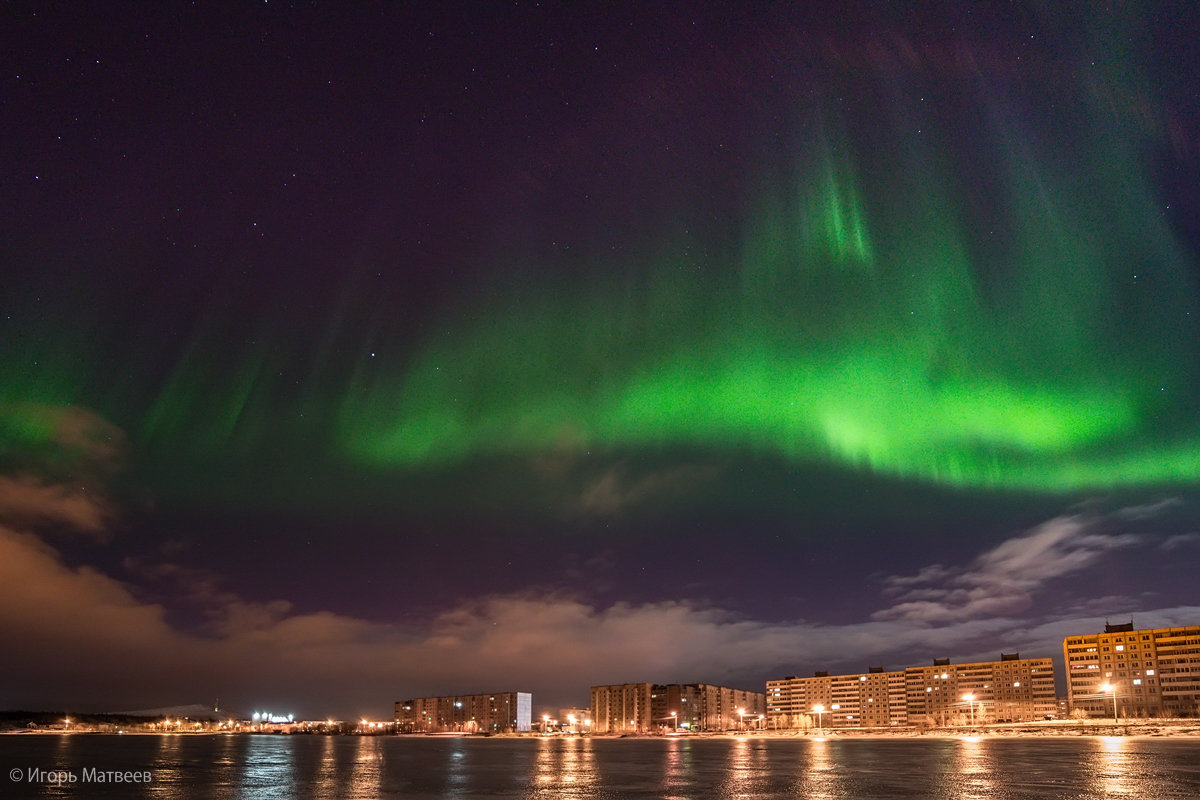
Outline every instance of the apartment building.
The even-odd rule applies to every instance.
[[[765,698],[764,693],[710,684],[680,684],[653,685],[651,696],[651,718],[655,728],[675,728],[706,731],[717,731],[764,728]]]
[[[1052,658],[1020,659],[1019,653],[1001,654],[999,660],[955,665],[948,659],[934,659],[931,666],[909,667],[905,671],[906,715],[910,725],[943,725],[967,722],[1017,722],[1056,718],[1058,709]]]
[[[719,731],[764,727],[765,697],[761,692],[701,683],[675,684],[634,683],[591,687],[591,713],[593,730],[598,733],[640,733],[676,729]]]
[[[1132,622],[1106,625],[1103,633],[1065,637],[1063,647],[1067,671],[1068,701],[1072,711],[1083,709],[1089,716],[1102,717],[1115,714],[1126,717],[1164,716],[1191,716],[1200,714],[1200,626],[1136,630]]]
[[[820,724],[824,727],[891,727],[907,725],[947,725],[989,721],[1025,721],[1058,716],[1052,658],[1021,659],[1018,653],[1002,654],[999,660],[955,665],[948,659],[934,659],[931,665],[889,671],[873,667],[864,673],[833,675],[820,671],[810,678],[791,677],[767,682],[766,690],[768,728],[794,728]]]
[[[593,731],[597,733],[643,733],[654,729],[651,703],[652,683],[627,683],[625,684],[592,686],[590,690],[590,709]]]
[[[903,671],[885,671],[880,667],[872,667],[867,672],[832,676],[827,672],[818,672],[811,678],[790,677],[766,682],[767,726],[771,728],[803,728],[807,722],[832,727],[888,727],[906,724],[905,675]],[[820,707],[821,711],[819,718],[814,709]]]
[[[469,733],[527,732],[531,730],[532,694],[524,692],[504,692],[468,695],[421,697],[395,702],[395,720],[398,732],[407,733],[464,732]]]

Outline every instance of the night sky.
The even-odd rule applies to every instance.
[[[585,704],[591,683],[719,682],[758,690],[769,677],[999,656],[1061,656],[1061,637],[1132,618],[1140,628],[1200,621],[1200,12],[1195,3],[834,4],[514,3],[6,4],[0,12],[0,642],[0,707],[116,711],[215,701],[236,710],[285,709],[305,718],[387,716],[395,699],[438,693],[532,690],[536,709]]]

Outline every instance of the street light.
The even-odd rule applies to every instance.
[[[819,735],[823,735],[822,715],[825,710],[825,706],[822,704],[815,704],[812,711],[818,715],[818,719]]]
[[[672,711],[670,715],[672,719],[673,725],[673,731],[678,732],[678,711]]]
[[[738,708],[737,712],[739,716],[739,730],[744,729],[744,722],[745,708]]]
[[[1111,692],[1113,697],[1114,717],[1114,724],[1119,724],[1118,717],[1116,685],[1108,682],[1106,682],[1099,687],[1099,690],[1103,693]]]
[[[974,719],[973,704],[975,697],[973,693],[968,693],[963,696],[963,700],[968,702],[970,707],[970,723],[973,728],[974,724]]]

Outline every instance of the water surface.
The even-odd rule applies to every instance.
[[[750,798],[981,800],[1043,798],[1179,800],[1200,798],[1200,740],[1109,737],[981,739],[954,738],[840,739],[667,738],[663,739],[550,738],[356,737],[241,735],[116,736],[78,735],[0,736],[0,797],[303,798],[672,798],[679,800]],[[89,780],[88,770],[149,772],[149,783],[99,783]],[[57,771],[51,778],[28,774],[30,769]]]

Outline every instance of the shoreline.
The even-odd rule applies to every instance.
[[[1125,738],[1200,738],[1200,719],[1123,721],[1119,723],[1092,721],[1060,721],[920,729],[872,729],[728,731],[687,733],[635,734],[504,733],[491,735],[442,733],[436,734],[357,734],[251,731],[143,731],[133,730],[109,731],[30,729],[0,730],[0,736],[82,735],[87,736],[216,736],[220,735],[319,736],[326,735],[419,738],[452,737],[479,739],[589,738],[610,740],[623,739],[653,740],[676,739],[773,739],[822,741],[850,739],[976,739],[1116,737]]]

